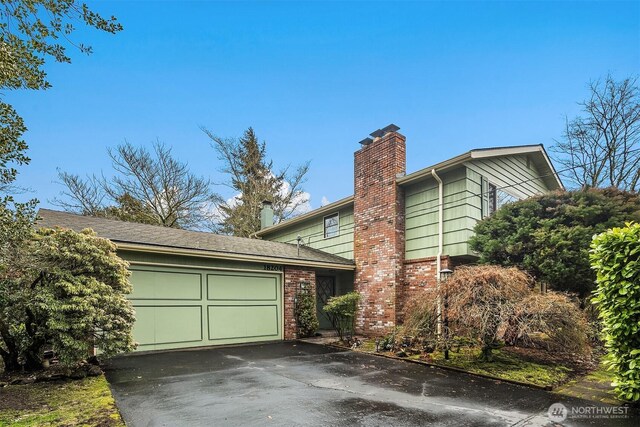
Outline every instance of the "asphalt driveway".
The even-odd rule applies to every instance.
[[[170,352],[120,357],[109,361],[106,372],[118,406],[128,426],[264,426],[340,426],[355,425],[378,426],[428,425],[451,426],[528,426],[553,425],[546,414],[550,405],[559,401],[569,408],[591,406],[590,402],[565,399],[551,393],[404,362],[310,344],[284,342],[269,344]],[[616,419],[577,419],[569,417],[563,425],[638,425],[638,418]]]

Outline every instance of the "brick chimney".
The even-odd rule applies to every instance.
[[[360,143],[364,146],[354,154],[354,255],[356,266],[354,289],[361,294],[361,306],[356,319],[356,333],[368,335],[382,335],[397,324],[397,314],[396,310],[397,294],[401,289],[403,277],[404,245],[404,194],[396,182],[397,177],[406,174],[406,156],[405,137],[397,132],[397,126],[392,125],[372,133],[373,139],[367,138]]]

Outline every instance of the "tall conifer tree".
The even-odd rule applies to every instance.
[[[224,184],[237,193],[232,199],[226,200],[219,198],[216,204],[221,215],[221,219],[215,231],[242,237],[250,237],[260,229],[260,212],[264,201],[271,201],[274,212],[274,222],[278,223],[295,215],[308,203],[308,196],[301,187],[309,168],[309,162],[305,162],[290,173],[290,167],[275,173],[273,161],[266,159],[266,142],[260,142],[254,131],[250,126],[240,138],[221,138],[203,128],[204,132],[211,138],[211,143],[224,163],[221,171],[230,176]]]

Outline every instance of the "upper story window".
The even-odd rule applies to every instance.
[[[497,190],[495,185],[490,183],[488,185],[488,215],[492,214],[496,211],[497,207]]]
[[[483,218],[491,215],[498,209],[506,204],[519,200],[519,198],[514,196],[499,188],[495,184],[491,183],[485,178],[482,179],[482,216]]]
[[[324,238],[336,237],[339,233],[339,215],[340,214],[337,213],[324,217]]]

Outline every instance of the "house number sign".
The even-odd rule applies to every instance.
[[[282,271],[282,267],[281,265],[265,264],[264,265],[264,270],[267,271]]]

